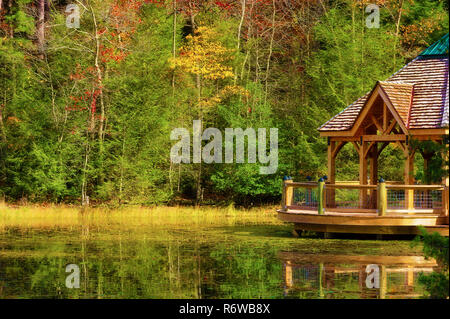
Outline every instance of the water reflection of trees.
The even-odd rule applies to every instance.
[[[383,256],[354,256],[284,253],[279,253],[280,248],[266,241],[247,243],[201,240],[197,237],[186,239],[169,235],[158,240],[144,236],[137,238],[122,230],[103,238],[89,229],[84,229],[74,237],[70,233],[65,237],[56,236],[57,240],[46,242],[37,237],[33,245],[27,240],[10,243],[0,259],[0,298],[20,297],[25,298],[39,297],[44,298],[375,298],[418,297],[422,292],[417,288],[416,279],[419,271],[432,269],[434,261],[425,262],[422,257]],[[80,267],[80,289],[69,289],[65,287],[65,266],[72,263]],[[365,284],[366,275],[365,268],[367,264],[378,264],[380,268],[380,289],[368,289]]]
[[[120,238],[116,241],[93,241],[82,235],[84,239],[74,245],[62,243],[51,243],[41,255],[37,253],[19,258],[7,257],[0,259],[0,281],[3,281],[0,297],[7,298],[13,297],[30,298],[36,297],[45,298],[273,298],[282,297],[282,269],[275,250],[268,247],[257,249],[250,247],[193,243],[188,245],[175,241],[164,243],[156,243],[143,240],[136,241],[124,240]],[[65,266],[71,263],[77,264],[80,268],[80,289],[70,289],[65,287]]]

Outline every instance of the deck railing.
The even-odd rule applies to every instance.
[[[448,188],[442,185],[386,185],[386,206],[388,212],[404,212],[408,213],[412,212],[427,213],[439,213],[443,212],[448,214]]]
[[[319,215],[328,212],[371,213],[376,213],[381,216],[388,214],[399,213],[406,213],[411,214],[418,213],[425,214],[430,213],[448,216],[449,205],[448,192],[448,187],[441,185],[403,185],[396,183],[379,182],[377,185],[362,185],[354,183],[340,183],[332,184],[321,181],[317,182],[294,182],[291,180],[285,180],[283,190],[283,209],[306,210],[317,211]]]

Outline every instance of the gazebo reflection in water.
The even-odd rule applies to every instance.
[[[423,294],[423,288],[418,285],[418,273],[427,273],[439,268],[434,259],[426,259],[422,256],[368,256],[304,254],[287,252],[283,252],[278,255],[283,263],[284,293],[285,297],[300,298],[309,298],[340,299],[344,298],[357,299],[391,299],[420,298]]]

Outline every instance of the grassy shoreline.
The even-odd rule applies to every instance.
[[[87,208],[79,206],[57,205],[49,205],[45,206],[39,205],[15,206],[0,203],[0,231],[10,227],[36,228],[69,227],[84,224],[102,226],[117,224],[132,226],[191,226],[196,225],[200,226],[231,225],[267,224],[272,225],[284,225],[276,217],[276,206],[271,206],[246,209],[241,208],[237,209],[232,206],[226,207],[215,207],[207,206],[193,207],[177,206],[133,207],[111,208],[103,207]]]

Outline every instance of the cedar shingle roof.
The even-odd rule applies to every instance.
[[[415,85],[401,82],[390,81],[380,81],[379,84],[383,90],[387,95],[402,120],[405,127],[408,127],[409,111],[413,95],[413,89]]]
[[[378,83],[389,98],[404,122],[405,126],[409,129],[417,129],[444,128],[449,126],[449,90],[448,86],[449,64],[449,59],[448,55],[420,55],[413,60],[396,73],[386,80]],[[365,104],[372,90],[361,97],[327,122],[320,127],[318,131],[343,131],[350,130]],[[448,35],[446,35],[447,39],[447,48],[448,46]]]

